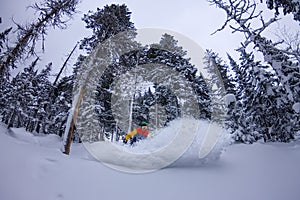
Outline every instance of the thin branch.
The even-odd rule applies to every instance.
[[[46,33],[46,27],[49,26],[63,28],[66,26],[66,20],[61,20],[64,15],[70,17],[76,12],[75,8],[78,3],[78,0],[68,0],[56,1],[50,0],[52,1],[46,1],[39,4],[36,3],[31,7],[41,12],[40,13],[40,16],[37,21],[31,24],[27,27],[24,27],[16,23],[18,34],[18,39],[15,46],[11,48],[11,50],[6,54],[6,58],[0,63],[0,76],[2,76],[4,69],[11,67],[14,69],[16,61],[20,59],[23,54],[27,54],[26,58],[30,57],[31,55],[35,55],[35,46],[38,40],[42,37],[42,49],[44,49],[44,36]]]
[[[63,65],[60,70],[57,76],[56,77],[55,81],[54,81],[53,85],[56,85],[57,81],[58,81],[60,76],[67,64],[72,55],[76,49],[79,43],[76,43],[76,44],[72,50],[63,64]]]

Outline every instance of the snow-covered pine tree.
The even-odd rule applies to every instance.
[[[300,55],[299,52],[292,52],[277,48],[276,44],[266,38],[260,35],[256,35],[250,38],[255,47],[264,55],[265,60],[271,68],[274,73],[278,79],[278,84],[280,88],[278,99],[280,99],[278,104],[278,108],[281,107],[281,114],[277,117],[281,118],[276,130],[282,130],[282,132],[278,132],[277,140],[282,141],[290,141],[294,136],[300,129],[299,125],[299,121],[297,117],[297,113],[293,109],[293,105],[300,102],[300,66],[299,59]]]
[[[15,92],[15,91],[14,87],[16,83],[16,78],[13,78],[10,82],[7,82],[5,89],[1,90],[4,92],[5,92],[2,97],[4,100],[3,102],[2,100],[3,106],[1,113],[2,117],[2,122],[7,125],[9,124],[10,120],[14,120],[16,114],[16,110],[17,110],[19,105],[17,105],[17,94],[13,92]]]
[[[299,102],[299,85],[300,79],[299,66],[299,62],[296,62],[299,55],[284,49],[280,49],[276,44],[269,39],[261,35],[270,25],[278,20],[276,17],[268,19],[268,21],[261,17],[261,11],[257,10],[256,2],[248,0],[228,1],[230,2],[219,0],[208,0],[210,2],[226,12],[227,18],[223,26],[215,32],[223,30],[226,26],[230,24],[230,28],[235,32],[242,32],[245,36],[245,40],[240,48],[240,52],[245,51],[245,49],[253,47],[263,54],[263,56],[268,65],[267,67],[270,72],[273,72],[278,81],[277,88],[274,93],[279,96],[274,99],[280,102],[285,102],[283,103],[276,103],[278,110],[281,106],[281,111],[280,115],[272,115],[274,122],[272,122],[281,127],[280,130],[288,129],[290,132],[285,131],[281,132],[277,132],[279,135],[275,137],[270,137],[274,140],[289,141],[297,131],[299,126],[293,126],[290,124],[299,124],[292,108],[294,104]],[[251,64],[248,62],[252,67],[256,66],[256,64]],[[246,124],[238,124],[242,126],[249,126]],[[240,104],[239,100],[236,105],[237,106],[241,105]],[[256,26],[252,25],[258,21]],[[244,95],[249,91],[246,89]],[[265,65],[259,64],[261,67]],[[252,73],[250,77],[256,73]],[[289,118],[291,120],[285,120]],[[258,25],[260,22],[261,26]]]
[[[10,92],[7,97],[9,99],[8,103],[5,108],[4,121],[9,127],[25,127],[26,122],[30,121],[31,117],[28,113],[31,106],[35,106],[36,91],[33,87],[32,82],[38,71],[34,69],[37,63],[38,58],[28,67],[24,68],[23,72],[19,73],[16,77],[14,77],[11,83],[12,90]]]
[[[25,68],[23,72],[19,73],[16,77],[15,76],[9,85],[8,89],[10,91],[6,93],[5,98],[7,98],[7,103],[3,112],[3,121],[10,127],[25,127],[27,131],[31,132],[42,133],[47,133],[46,124],[47,126],[46,113],[46,109],[49,105],[49,92],[52,88],[52,83],[48,80],[51,68],[51,64],[47,65],[46,68],[39,73],[35,69],[38,59],[38,57],[29,67]]]
[[[178,56],[183,57],[187,55],[187,53],[182,47],[178,45],[178,40],[177,40],[171,35],[166,33],[164,34],[163,34],[159,43],[157,44],[151,44],[152,49],[153,48],[165,50],[173,53]]]
[[[209,94],[207,86],[202,74],[196,75],[197,69],[189,62],[191,58],[186,58],[187,53],[182,47],[178,45],[178,41],[173,36],[168,34],[163,34],[160,41],[158,44],[152,44],[149,52],[153,51],[153,53],[158,55],[157,58],[160,62],[176,69],[184,78],[192,83],[193,90],[196,94],[197,98],[197,102],[199,105],[200,114],[200,118],[207,119],[211,117],[210,102]],[[194,102],[188,102],[189,100],[185,98],[186,104],[191,104]],[[171,90],[177,90],[172,88],[171,88]],[[148,55],[151,56],[151,54]],[[153,61],[156,62],[158,61]]]
[[[100,123],[110,123],[110,129],[116,130],[115,125],[111,125],[112,119],[111,120],[110,100],[111,98],[109,93],[107,93],[107,87],[113,79],[114,75],[110,69],[110,65],[113,65],[120,57],[120,51],[126,51],[126,48],[132,48],[132,46],[138,47],[137,43],[132,40],[136,36],[134,25],[130,20],[130,12],[125,4],[119,5],[112,4],[101,9],[98,8],[95,13],[91,12],[85,15],[83,19],[87,24],[87,28],[92,29],[93,33],[91,37],[84,38],[81,43],[80,48],[86,50],[87,54],[90,54],[97,45],[102,44],[97,50],[98,52],[103,51],[103,55],[108,54],[105,58],[105,60],[98,61],[97,66],[92,66],[95,71],[94,74],[97,74],[97,70],[102,70],[106,67],[106,73],[101,77],[88,78],[94,81],[93,83],[85,83],[83,84],[94,85],[95,87],[94,91],[88,89],[84,95],[81,107],[85,110],[81,110],[78,122],[77,130],[80,134],[84,130],[83,140],[92,141],[104,140],[103,132],[108,132],[104,126],[102,126],[103,130],[99,131],[99,117],[100,119]],[[77,74],[82,74],[82,70],[90,70],[82,67],[83,66],[87,67],[84,62],[84,56],[81,55],[78,64],[76,71]],[[128,31],[123,33],[118,44],[109,39],[124,31]],[[93,97],[88,99],[85,96]],[[81,79],[77,75],[76,78]]]
[[[8,40],[8,37],[11,31],[12,31],[12,27],[9,28],[0,33],[0,62],[5,59],[6,55],[5,55],[9,48],[7,44]],[[0,76],[0,89],[4,88],[3,85],[6,84],[7,80],[9,76],[9,69],[5,68],[7,69],[3,69],[3,76]],[[2,93],[1,95],[0,93],[0,99],[1,97]],[[0,104],[0,108],[1,110],[1,106]],[[1,89],[0,91],[2,91]]]
[[[52,89],[53,91],[53,86],[49,79],[52,63],[49,63],[44,69],[33,78],[32,83],[33,87],[36,91],[36,95],[34,100],[35,108],[34,106],[34,111],[32,110],[29,111],[29,114],[31,117],[35,125],[28,131],[32,132],[34,131],[38,133],[47,134],[48,132],[48,123],[47,117],[50,110],[50,104],[52,101],[50,96]]]
[[[135,101],[135,105],[133,109],[133,113],[135,122],[136,125],[143,121],[147,121],[149,130],[152,131],[163,127],[167,125],[171,121],[179,117],[180,117],[180,108],[177,97],[172,92],[169,88],[163,85],[159,85],[154,83],[151,87],[154,92],[152,92],[150,86],[144,94],[139,95]]]
[[[165,126],[171,121],[181,116],[180,106],[178,100],[178,99],[172,90],[165,86],[156,85],[155,90],[155,94],[154,92],[155,102],[155,110],[158,114],[158,116],[160,116],[159,114],[159,108],[156,107],[160,105],[161,105],[164,110],[164,112],[162,116],[166,115],[166,119],[162,119],[164,118],[160,117],[160,120],[155,119],[157,124],[158,128]]]
[[[0,95],[0,119],[4,114],[5,116],[5,109],[7,106],[9,102],[8,99],[8,95],[9,95],[11,90],[12,90],[10,82],[5,78],[3,77],[4,78],[0,78],[0,92],[1,90]]]
[[[48,127],[48,132],[54,134],[59,134],[57,135],[62,136],[65,131],[67,120],[68,114],[71,107],[73,95],[72,93],[73,89],[74,81],[74,76],[72,75],[70,76],[66,76],[61,79],[54,87],[54,89],[55,93],[53,102],[54,102],[50,107],[48,115],[49,124],[48,122],[49,129]],[[75,134],[73,136],[73,140],[79,142],[80,138],[75,130]]]
[[[212,120],[223,125],[224,125],[226,113],[228,108],[226,102],[225,95],[230,94],[234,94],[234,86],[231,81],[228,66],[224,64],[221,58],[215,53],[208,49],[204,58],[205,62],[204,62],[206,71],[209,75],[209,77],[206,81],[209,88],[209,94],[211,98]]]
[[[0,93],[0,113],[1,121],[6,124],[8,124],[9,119],[10,105],[12,105],[16,100],[12,94],[13,90],[13,84],[11,84],[15,82],[14,78],[12,81],[10,81],[5,77],[1,77],[0,88],[1,92]]]
[[[227,127],[231,133],[232,133],[237,130],[239,130],[239,123],[238,121],[240,117],[240,111],[242,108],[238,98],[238,91],[242,89],[239,85],[238,80],[238,75],[243,73],[239,70],[239,66],[237,62],[228,54],[227,55],[229,60],[232,73],[234,73],[234,75],[232,75],[231,74],[230,79],[234,86],[234,89],[233,89],[231,101],[226,101],[227,110],[225,120],[226,129]]]
[[[13,27],[9,28],[0,33],[0,53],[4,52],[5,48],[5,45],[8,39],[8,34],[11,32],[12,28]],[[1,56],[3,56],[2,54]]]
[[[254,62],[253,55],[249,54],[242,50],[240,58],[241,62],[239,66],[231,57],[229,57],[232,65],[233,71],[235,72],[235,76],[237,85],[236,100],[237,99],[234,110],[232,114],[233,119],[236,124],[235,126],[236,128],[233,132],[235,140],[246,143],[252,143],[258,140],[262,135],[262,127],[253,119],[262,117],[263,113],[263,102],[258,103],[256,100],[259,99],[258,94],[261,92],[257,86],[261,84],[261,81],[269,81],[266,79],[258,81],[254,75],[255,70],[260,67],[258,62]],[[257,109],[258,106],[261,109]],[[255,112],[259,110],[261,112]]]
[[[292,113],[285,102],[283,102],[281,96],[284,91],[282,86],[280,86],[278,78],[270,70],[268,66],[265,66],[260,63],[253,60],[253,55],[242,51],[239,66],[230,56],[231,63],[236,76],[237,88],[237,94],[236,92],[237,101],[230,117],[233,120],[232,129],[236,141],[240,141],[246,143],[252,143],[263,137],[265,141],[289,141],[294,138],[292,128],[290,121],[293,117]]]
[[[185,108],[185,116],[193,116],[196,118],[203,118],[208,119],[210,115],[209,102],[210,102],[205,82],[202,76],[196,75],[197,69],[189,63],[188,59],[183,58],[171,52],[164,50],[145,47],[141,50],[122,55],[119,62],[106,69],[100,80],[101,92],[98,92],[100,109],[102,109],[100,117],[107,120],[102,123],[107,127],[106,131],[111,132],[115,130],[110,128],[115,124],[111,111],[112,108],[110,103],[112,94],[120,96],[113,102],[114,106],[121,105],[117,113],[121,113],[126,116],[131,113],[136,114],[133,118],[137,126],[143,117],[144,120],[156,121],[150,118],[155,113],[147,113],[151,110],[155,112],[152,108],[155,104],[155,100],[158,105],[162,105],[167,116],[166,121],[162,123],[165,125],[170,121],[181,115],[180,109]],[[139,98],[141,96],[146,99],[145,94],[140,95],[139,88],[144,83],[151,83],[153,88],[156,83],[158,88],[155,88],[154,97],[152,101],[152,105]],[[121,101],[125,92],[130,93],[126,96],[134,103],[134,106],[128,106],[128,103]],[[122,112],[125,110],[131,110],[135,105],[136,109],[127,113]],[[198,106],[200,113],[193,107],[190,105]],[[118,123],[124,130],[128,131],[122,124]],[[115,116],[121,121],[122,116]],[[102,97],[106,92],[108,98]],[[137,108],[142,108],[138,112]],[[178,105],[180,101],[181,106]]]
[[[98,44],[103,42],[109,38],[121,32],[135,29],[134,24],[130,21],[131,13],[125,4],[121,5],[111,4],[113,5],[106,5],[103,9],[97,8],[96,12],[89,11],[88,13],[84,15],[83,20],[86,24],[86,28],[91,29],[93,32],[92,36],[83,39],[80,48],[86,50],[88,54],[95,48]]]
[[[12,90],[10,82],[8,78],[8,75],[9,73],[6,69],[4,72],[5,75],[4,76],[0,76],[0,113],[0,117],[2,117],[2,121],[4,121],[4,117],[1,116],[5,115],[5,106],[6,108],[9,101],[8,100],[8,93],[9,95],[11,90]],[[8,35],[12,29],[13,28],[10,28],[0,33],[0,60],[2,60],[5,55],[2,53],[6,51],[6,43],[8,39]]]

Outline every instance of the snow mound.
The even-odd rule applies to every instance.
[[[232,136],[229,132],[222,128],[218,124],[206,121],[199,121],[200,126],[193,142],[184,154],[176,161],[172,165],[172,167],[196,167],[205,165],[210,163],[220,158],[223,151],[230,145],[234,143]]]
[[[42,134],[34,134],[26,131],[25,128],[9,128],[6,133],[10,136],[16,139],[20,143],[26,143],[33,144],[45,147],[60,147],[61,138],[57,135],[53,134],[46,134],[48,135]]]

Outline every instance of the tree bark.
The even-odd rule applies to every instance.
[[[72,119],[71,124],[70,124],[68,132],[67,139],[65,142],[64,147],[64,152],[62,153],[69,155],[71,147],[72,140],[76,126],[76,121],[77,121],[79,109],[85,90],[84,88],[81,88],[77,103],[74,110],[74,113],[69,113],[73,116]]]

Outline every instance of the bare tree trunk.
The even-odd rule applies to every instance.
[[[133,110],[134,97],[133,96],[130,100],[130,106],[129,110],[130,108],[129,113],[129,118],[128,131],[127,130],[128,133],[131,132],[132,126],[132,121],[133,115],[132,117],[133,113],[132,114]]]
[[[71,115],[72,119],[71,123],[69,127],[69,130],[66,130],[65,133],[65,135],[67,131],[66,141],[64,141],[64,152],[62,153],[69,155],[71,146],[72,140],[74,133],[76,127],[75,127],[78,116],[79,108],[83,97],[84,91],[85,93],[85,89],[84,87],[80,89],[80,94],[79,96],[74,110],[73,113],[68,114]],[[67,126],[66,128],[68,128]]]
[[[37,4],[31,7],[40,12],[40,16],[37,21],[37,22],[30,24],[29,28],[23,27],[21,25],[17,25],[20,33],[18,40],[16,43],[16,45],[8,50],[6,58],[3,59],[0,64],[0,76],[4,76],[3,75],[4,70],[9,68],[9,66],[14,67],[16,62],[25,54],[27,53],[27,56],[31,55],[35,55],[35,46],[38,40],[42,37],[42,43],[44,43],[44,36],[46,33],[45,31],[48,26],[61,27],[67,23],[62,18],[66,15],[71,17],[74,12],[75,14],[75,8],[79,1],[73,0],[66,0],[57,2],[49,0],[41,3],[46,7],[42,7]]]
[[[16,114],[16,110],[18,109],[14,108],[13,113],[12,113],[10,118],[9,119],[8,124],[8,128],[7,126],[8,129],[13,127],[14,122]]]
[[[78,43],[76,43],[76,44],[68,56],[60,70],[57,76],[56,77],[55,81],[54,81],[53,85],[57,85],[56,84],[59,78],[67,64],[72,55],[75,51],[78,45]]]

